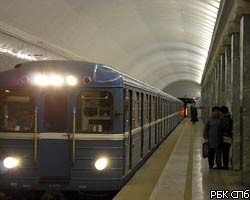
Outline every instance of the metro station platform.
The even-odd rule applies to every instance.
[[[228,196],[230,200],[230,192],[237,190],[245,190],[248,188],[241,186],[240,180],[241,171],[209,169],[207,159],[202,159],[202,136],[204,124],[201,121],[193,125],[187,117],[171,134],[161,145],[147,161],[132,178],[114,198],[114,200],[148,200],[183,199],[187,200],[192,199],[196,200],[210,199],[210,190],[229,190]]]

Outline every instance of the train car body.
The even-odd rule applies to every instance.
[[[184,117],[179,114],[183,107],[183,103],[177,99],[150,86],[103,65],[94,63],[73,61],[40,61],[25,63],[20,65],[14,69],[0,73],[0,189],[60,190],[81,191],[104,191],[119,190],[124,184]]]

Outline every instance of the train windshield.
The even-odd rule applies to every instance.
[[[68,126],[68,96],[64,94],[56,93],[52,94],[49,94],[45,96],[44,101],[44,116],[43,125],[46,132],[67,132]]]
[[[29,132],[33,131],[34,119],[34,98],[26,91],[19,91],[3,90],[0,94],[0,118],[1,116],[0,123],[0,129],[1,131],[10,132]]]
[[[112,92],[104,91],[85,91],[80,94],[78,98],[77,111],[77,116],[76,118],[77,122],[76,126],[77,130],[77,132],[88,133],[107,133],[111,132],[113,125],[113,97],[111,93]]]

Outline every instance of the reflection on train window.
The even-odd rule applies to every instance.
[[[68,99],[67,95],[58,93],[60,94],[54,93],[56,94],[50,94],[45,96],[44,101],[44,117],[43,126],[46,132],[67,132],[68,124]]]
[[[111,131],[113,127],[113,98],[111,93],[107,91],[84,91],[79,95],[77,109],[77,116],[76,118],[77,122],[76,126],[77,130],[77,132],[90,133],[106,133]]]
[[[20,94],[14,93],[16,92],[10,92],[12,93],[5,94],[1,94],[1,103],[0,107],[1,117],[0,122],[1,120],[1,131],[16,132],[29,132],[33,131],[34,119],[33,115],[34,107],[34,103],[32,98],[33,97]]]

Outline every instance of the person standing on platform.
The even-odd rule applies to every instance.
[[[222,138],[220,134],[219,128],[220,124],[220,115],[221,115],[220,111],[220,107],[216,106],[212,108],[212,114],[208,119],[205,125],[203,135],[204,139],[208,140],[208,161],[210,170],[214,165],[215,156],[216,157],[216,161],[217,167],[214,168],[216,169],[220,169],[222,168],[221,161],[221,143],[222,145],[221,138]]]
[[[196,121],[197,123],[198,119],[198,115],[197,117],[198,113],[197,110],[195,106],[191,106],[191,120],[194,125]]]
[[[223,137],[222,142],[222,146],[223,164],[223,169],[224,169],[228,170],[229,158],[229,152],[232,141],[233,119],[232,121],[232,119],[227,106],[222,106],[221,109],[222,117],[221,115],[220,124],[220,133]]]

